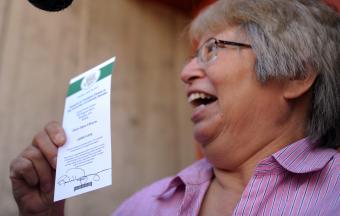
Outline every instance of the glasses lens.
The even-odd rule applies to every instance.
[[[204,43],[200,50],[199,57],[199,61],[204,64],[208,63],[212,61],[216,58],[216,52],[217,48],[215,39],[213,38],[210,39]]]

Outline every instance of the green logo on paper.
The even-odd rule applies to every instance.
[[[82,81],[81,85],[81,89],[87,89],[89,88],[97,82],[100,76],[100,70],[96,70],[94,71],[85,77],[84,78]]]
[[[111,63],[99,69],[92,69],[91,72],[87,72],[90,74],[88,74],[84,77],[77,80],[70,84],[67,94],[67,96],[70,96],[78,92],[83,89],[87,89],[91,87],[98,81],[103,79],[111,75],[112,73],[113,67],[114,65],[115,64]]]

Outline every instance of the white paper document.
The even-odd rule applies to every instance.
[[[63,127],[66,133],[67,139],[66,144],[58,149],[57,163],[55,185],[54,201],[58,201],[64,199],[101,188],[112,184],[111,155],[110,101],[111,83],[111,77],[113,68],[115,61],[114,57],[105,62],[70,80],[69,86],[65,103],[63,122]]]

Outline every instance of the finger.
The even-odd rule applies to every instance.
[[[38,181],[40,184],[40,189],[44,192],[50,192],[52,189],[53,184],[52,169],[49,163],[44,156],[40,150],[34,146],[29,146],[26,151],[23,152],[23,157],[30,161],[31,161],[32,164],[37,176],[38,176]]]
[[[66,141],[66,136],[64,130],[58,122],[54,121],[53,121],[49,123],[45,126],[45,131],[48,135],[55,145],[60,146],[64,145]]]
[[[38,175],[35,170],[32,162],[29,160],[23,157],[18,157],[11,163],[10,168],[10,178],[13,179],[23,179],[28,185],[32,187],[37,185],[39,183],[39,179]]]
[[[57,147],[52,141],[48,135],[45,131],[41,131],[35,136],[32,142],[32,145],[38,149],[38,151],[42,153],[49,163],[53,168],[56,168],[56,161],[57,151]]]

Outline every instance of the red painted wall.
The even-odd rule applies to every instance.
[[[195,15],[203,8],[216,1],[217,0],[202,0],[200,3],[199,7],[196,9],[194,9],[194,15]],[[327,3],[333,6],[339,11],[340,11],[340,0],[323,0]]]
[[[340,11],[340,0],[325,0],[325,2],[333,6],[339,11]]]

